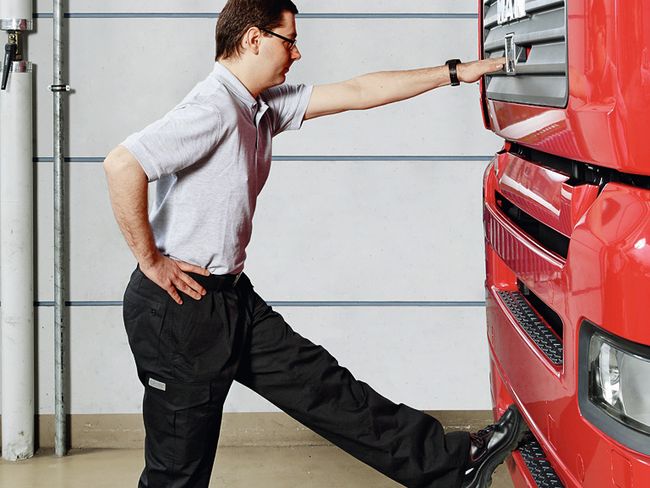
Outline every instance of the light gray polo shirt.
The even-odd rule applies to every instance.
[[[312,91],[312,86],[283,84],[265,91],[255,100],[241,82],[225,67],[216,62],[214,70],[187,95],[184,100],[161,119],[129,137],[122,143],[140,163],[150,181],[157,181],[155,198],[149,217],[157,247],[163,254],[207,268],[213,274],[239,273],[243,268],[246,255],[245,250],[251,238],[253,216],[257,198],[269,174],[272,152],[272,138],[283,131],[300,129]]]

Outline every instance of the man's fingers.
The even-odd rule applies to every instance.
[[[198,301],[206,292],[204,288],[190,276],[185,273],[188,272],[199,274],[205,276],[211,275],[207,269],[179,260],[173,260],[179,271],[174,277],[173,283],[176,288]]]
[[[177,304],[182,305],[183,302],[174,285],[170,284],[169,286],[165,288],[167,292]]]
[[[205,289],[197,282],[188,275],[184,273],[180,273],[179,277],[182,282],[180,282],[178,288],[185,293],[198,301],[206,293]]]
[[[501,58],[492,59],[492,60],[494,64],[494,69],[495,71],[503,69],[504,64],[505,66],[506,58],[504,57],[499,57]]]
[[[489,59],[485,65],[487,72],[492,72],[500,70],[503,68],[505,62],[505,58],[496,58],[494,59]]]
[[[147,277],[164,289],[177,304],[182,305],[183,302],[179,292],[182,292],[198,301],[206,292],[203,287],[185,272],[191,272],[203,275],[211,274],[205,269],[195,265],[181,261],[174,260],[164,256],[155,267],[143,271]]]
[[[183,271],[187,272],[191,272],[205,276],[209,276],[210,272],[206,269],[183,261],[175,261],[179,268]]]
[[[497,58],[490,58],[482,60],[482,64],[484,68],[488,72],[497,71],[503,68],[506,61],[505,57],[501,57]]]
[[[167,292],[177,304],[182,305],[183,302],[178,291],[182,292],[196,300],[200,300],[202,293],[202,289],[198,283],[194,282],[200,290],[198,291],[190,287],[190,285],[184,281],[186,276],[182,273],[172,279],[172,281],[165,289]],[[192,280],[188,276],[187,279]]]

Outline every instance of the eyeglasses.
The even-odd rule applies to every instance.
[[[278,38],[285,42],[285,46],[288,50],[292,50],[295,46],[296,48],[297,39],[291,39],[282,35],[276,33],[270,30],[260,28],[260,30],[268,34]]]

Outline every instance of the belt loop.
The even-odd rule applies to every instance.
[[[244,271],[240,271],[236,276],[233,282],[233,286],[234,288],[237,284],[243,272]]]

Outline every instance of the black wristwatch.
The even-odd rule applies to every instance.
[[[445,62],[446,66],[447,65],[449,69],[449,73],[451,84],[451,86],[456,86],[461,85],[457,75],[457,65],[461,63],[461,59],[452,59]]]

